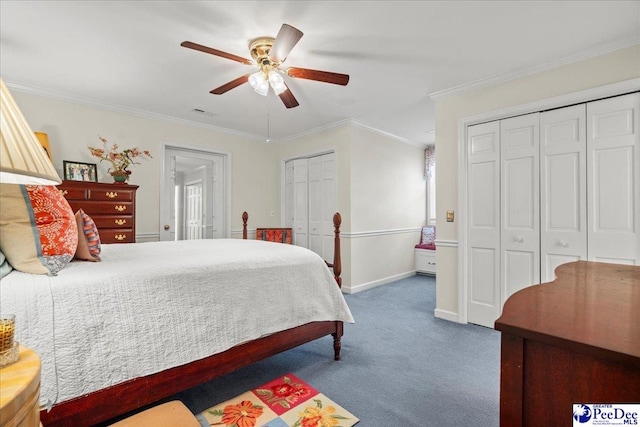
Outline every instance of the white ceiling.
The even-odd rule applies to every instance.
[[[418,145],[434,141],[434,103],[429,95],[533,71],[640,43],[640,1],[260,1],[0,1],[0,73],[9,88],[137,113],[174,118],[278,140],[349,119]],[[285,65],[350,74],[350,83],[345,87],[305,80],[285,78],[301,106],[287,110],[276,96],[260,97],[247,83],[222,95],[212,95],[208,91],[250,71],[252,67],[179,46],[186,40],[249,58],[248,41],[259,36],[275,36],[283,22],[302,30],[305,34],[289,55]],[[213,116],[193,113],[194,108],[212,112]]]

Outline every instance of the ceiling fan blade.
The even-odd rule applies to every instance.
[[[349,81],[349,75],[337,73],[301,68],[291,67],[287,69],[287,75],[291,77],[307,79],[328,83],[346,86]]]
[[[278,63],[282,63],[295,45],[296,45],[303,35],[302,32],[294,27],[287,24],[283,24],[277,36],[273,45],[270,50],[269,55],[271,60]]]
[[[252,65],[252,61],[248,59],[215,49],[195,43],[189,41],[185,41],[180,44],[184,47],[207,53],[249,65]]]
[[[233,89],[247,82],[250,74],[246,74],[210,91],[211,94],[220,95],[225,93],[232,89]]]
[[[296,107],[300,104],[298,102],[288,87],[287,88],[287,89],[278,95],[286,107],[287,109]]]

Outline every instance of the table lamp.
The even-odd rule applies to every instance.
[[[4,83],[0,77],[1,100],[0,129],[0,182],[14,184],[51,185],[61,184],[61,181],[51,161],[34,133],[31,129]]]

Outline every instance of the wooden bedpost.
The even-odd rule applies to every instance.
[[[341,261],[340,238],[341,214],[337,212],[333,215],[334,233],[334,254],[333,265],[334,277],[340,289],[341,289]],[[332,334],[333,338],[334,356],[334,360],[340,360],[341,344],[341,340],[343,333],[343,322],[337,320],[336,325],[336,332]]]
[[[336,212],[333,217],[334,231],[335,236],[334,241],[334,255],[333,266],[334,276],[337,283],[341,289],[341,263],[340,240],[340,235],[341,217],[340,213]]]
[[[247,238],[247,230],[248,214],[245,210],[242,214],[243,230],[243,236],[242,238],[246,240]]]

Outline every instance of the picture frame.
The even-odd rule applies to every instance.
[[[74,161],[70,161],[64,160],[63,162],[64,180],[80,181],[93,182],[98,182],[97,169],[97,165],[94,163],[87,163]]]

